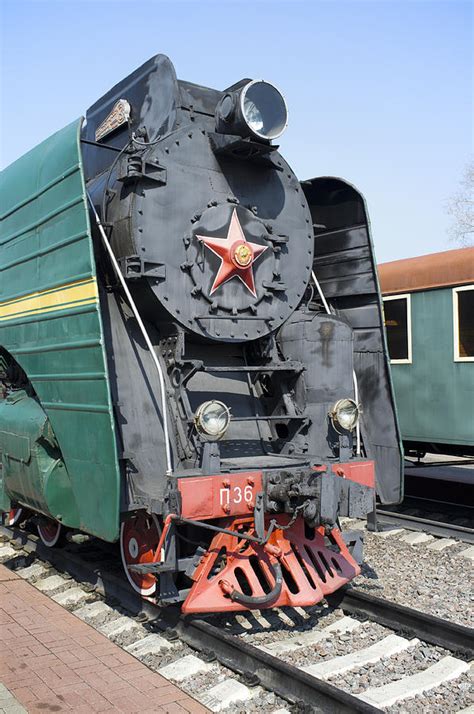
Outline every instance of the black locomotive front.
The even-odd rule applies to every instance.
[[[121,549],[128,578],[135,589],[162,602],[184,601],[185,612],[312,604],[347,581],[360,571],[338,528],[339,516],[364,516],[374,508],[376,470],[379,496],[386,502],[399,499],[400,459],[380,313],[380,300],[363,199],[349,184],[332,178],[300,183],[273,143],[287,127],[287,109],[281,93],[269,82],[245,79],[221,92],[178,80],[170,60],[159,54],[107,93],[88,112],[83,138],[83,152],[90,196],[103,227],[96,225],[102,291],[101,297],[123,470]]]

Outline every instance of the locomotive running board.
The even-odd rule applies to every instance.
[[[308,528],[301,518],[289,526],[289,515],[275,517],[280,528],[275,529],[266,545],[262,545],[224,533],[218,533],[203,556],[193,576],[194,583],[182,607],[183,614],[196,613],[234,611],[258,608],[288,606],[312,606],[347,583],[360,573],[360,568],[351,555],[339,530],[335,527],[325,536],[324,528]],[[243,527],[247,533],[253,532],[253,518],[236,518],[232,523],[233,531]]]

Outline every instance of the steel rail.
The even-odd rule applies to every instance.
[[[0,533],[17,543],[16,547],[29,553],[34,553],[62,571],[67,572],[107,598],[114,600],[135,616],[145,617],[160,631],[172,639],[178,637],[194,649],[215,656],[223,665],[251,680],[251,684],[260,684],[288,701],[305,705],[318,714],[349,714],[353,712],[365,714],[381,714],[381,710],[326,682],[312,676],[202,619],[182,616],[178,607],[162,608],[143,599],[128,586],[125,580],[86,561],[76,554],[66,550],[48,548],[34,535],[19,529],[0,526]],[[474,657],[474,629],[373,596],[350,586],[326,597],[329,604],[346,612],[361,616],[395,630],[411,634],[424,641],[451,651],[468,660]]]
[[[421,531],[437,536],[448,538],[455,538],[470,544],[474,544],[474,529],[467,527],[454,524],[444,523],[440,521],[396,512],[377,509],[377,522],[381,524],[400,526],[408,530]]]
[[[128,586],[126,582],[112,573],[101,571],[100,566],[85,562],[82,558],[67,550],[46,548],[38,537],[23,530],[0,526],[0,533],[16,543],[17,548],[37,555],[50,563],[59,570],[67,572],[105,597],[116,601],[135,616],[145,617],[155,624],[157,630],[164,631],[164,637],[179,638],[193,648],[206,654],[212,653],[225,666],[250,680],[252,685],[259,684],[290,702],[299,704],[318,714],[383,714],[381,710],[342,690],[295,667],[229,633],[205,620],[181,615],[179,608],[170,607],[163,609],[152,603],[144,600]]]
[[[474,629],[466,626],[406,607],[397,603],[376,597],[355,588],[349,587],[340,590],[326,598],[330,605],[341,608],[345,612],[366,616],[371,620],[395,630],[407,631],[424,641],[451,651],[469,660],[474,659]]]
[[[441,467],[461,467],[468,466],[474,464],[474,459],[469,457],[460,457],[460,459],[451,461],[419,462],[414,461],[409,459],[410,458],[405,459],[406,463],[404,468],[409,468],[420,469],[432,467],[434,468]]]

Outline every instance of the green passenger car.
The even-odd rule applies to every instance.
[[[384,303],[385,323],[399,418],[406,453],[422,454],[428,451],[456,455],[474,455],[474,248],[465,248],[382,264],[379,271]]]
[[[82,120],[78,120],[53,135],[4,170],[1,175],[0,294],[0,373],[6,369],[6,355],[11,355],[29,378],[28,389],[33,389],[41,405],[20,391],[0,401],[0,452],[4,466],[0,471],[0,510],[9,511],[11,499],[26,500],[39,513],[54,516],[62,525],[83,530],[110,541],[117,540],[119,523],[120,474],[117,457],[115,429],[109,387],[102,321],[80,146],[80,131]]]

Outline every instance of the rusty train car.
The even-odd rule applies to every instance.
[[[386,330],[400,424],[405,453],[422,459],[429,452],[459,456],[474,456],[474,247],[465,247],[391,262],[379,265],[379,274],[383,296]]]
[[[357,575],[356,538],[340,531],[340,516],[363,517],[374,509],[375,496],[384,504],[402,499],[401,448],[389,371],[380,296],[365,200],[353,186],[340,178],[322,177],[300,182],[274,144],[287,125],[287,104],[278,89],[268,81],[244,79],[221,91],[179,80],[169,59],[158,54],[106,93],[85,114],[6,168],[1,177],[0,344],[0,508],[11,525],[30,518],[46,545],[55,546],[70,528],[119,545],[125,573],[133,590],[163,605],[180,602],[185,613],[313,604]]]

